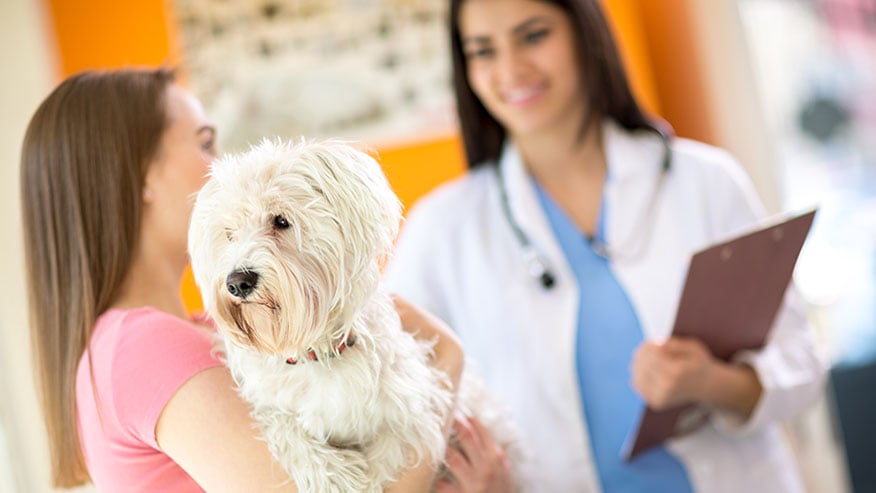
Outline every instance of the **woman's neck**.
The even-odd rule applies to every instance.
[[[186,264],[184,260],[172,259],[154,249],[150,249],[141,242],[142,247],[135,256],[112,308],[130,309],[148,306],[184,318],[188,315],[180,294],[180,283]]]
[[[594,124],[582,135],[575,127],[568,127],[561,132],[549,132],[524,136],[514,136],[515,143],[528,170],[543,184],[562,183],[577,179],[603,178],[606,170],[606,160],[602,140],[602,125]]]
[[[527,136],[523,139],[515,138],[515,143],[528,170],[543,188],[586,236],[593,237],[598,229],[598,219],[607,169],[606,158],[602,141],[602,127],[596,123],[583,136],[569,132]]]

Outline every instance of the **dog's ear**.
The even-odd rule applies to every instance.
[[[401,204],[387,180],[380,165],[372,156],[345,143],[334,141],[327,141],[314,146],[315,156],[324,166],[325,174],[322,178],[328,182],[320,187],[327,201],[331,203],[338,215],[350,243],[372,246],[371,258],[386,254],[390,249],[398,232],[401,219]]]
[[[343,325],[362,305],[377,286],[380,274],[379,262],[391,249],[401,221],[401,204],[391,188],[379,164],[369,155],[345,143],[337,141],[324,141],[299,145],[299,155],[294,166],[296,175],[304,177],[310,185],[312,194],[321,197],[302,209],[301,221],[315,228],[317,223],[322,223],[321,234],[312,237],[305,249],[320,254],[305,256],[310,259],[312,277],[322,280],[315,291],[321,293],[319,315],[314,319],[317,324],[327,323],[332,326]],[[314,221],[314,214],[320,219]]]

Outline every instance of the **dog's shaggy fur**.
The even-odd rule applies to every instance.
[[[197,197],[188,239],[194,274],[207,309],[224,339],[227,362],[272,452],[302,491],[361,492],[381,491],[403,469],[423,460],[437,465],[446,451],[442,426],[453,407],[447,376],[428,364],[431,347],[403,331],[391,299],[379,286],[380,262],[390,250],[401,220],[400,205],[377,163],[369,155],[340,142],[265,141],[244,154],[227,156],[213,164],[209,181]],[[480,417],[503,439],[511,435],[495,414]],[[479,390],[467,389],[465,400],[482,400]],[[478,408],[485,404],[467,402],[466,407]]]

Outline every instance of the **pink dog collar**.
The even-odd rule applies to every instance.
[[[339,343],[335,348],[338,355],[340,355],[347,347],[351,347],[355,345],[355,337],[350,333],[346,338]],[[314,361],[318,360],[317,356],[314,350],[311,349],[307,351],[307,359]],[[299,361],[291,357],[286,360],[286,364],[295,365]]]

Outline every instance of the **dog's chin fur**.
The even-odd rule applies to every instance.
[[[436,465],[444,457],[445,445],[442,427],[454,405],[447,376],[428,364],[431,347],[403,331],[390,297],[379,287],[379,263],[389,251],[401,220],[400,205],[377,163],[370,156],[338,141],[287,143],[267,140],[245,153],[226,157],[213,164],[210,179],[197,197],[189,233],[189,247],[194,275],[207,309],[224,340],[226,360],[242,395],[253,407],[253,413],[274,456],[283,465],[301,491],[351,492],[382,491],[403,469],[423,461]],[[242,298],[230,294],[225,278],[240,270],[259,275],[252,291]],[[500,412],[481,416],[501,443],[511,443],[511,431]],[[490,407],[472,387],[459,393],[474,407]]]

